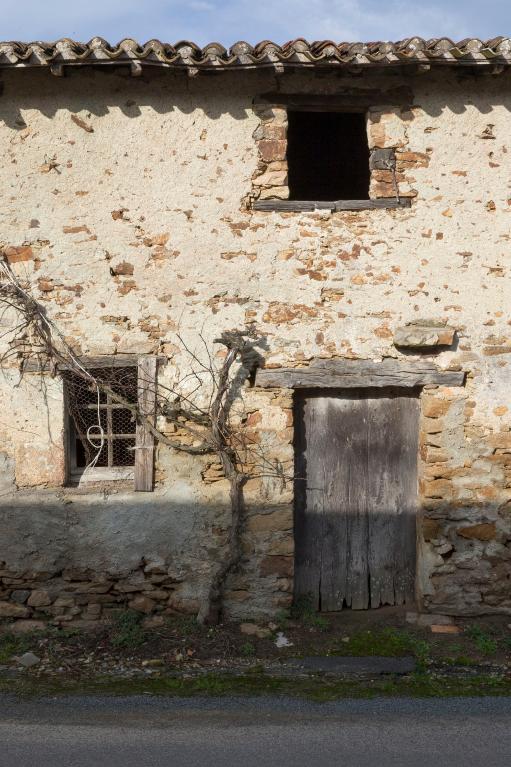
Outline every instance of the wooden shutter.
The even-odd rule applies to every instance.
[[[145,421],[137,422],[135,461],[135,491],[149,492],[153,490],[154,482],[154,448],[155,440]],[[138,359],[138,405],[141,415],[145,416],[153,424],[155,423],[156,409],[157,363],[157,358],[153,356],[145,356]]]

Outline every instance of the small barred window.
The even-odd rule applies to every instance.
[[[69,440],[69,466],[71,474],[77,474],[92,466],[99,469],[112,469],[120,467],[134,467],[136,458],[135,453],[137,423],[132,411],[115,400],[109,392],[99,391],[92,381],[81,377],[70,371],[66,371],[64,377],[66,388]],[[91,376],[99,380],[130,404],[137,404],[137,366],[88,369]]]
[[[288,115],[287,153],[289,194],[289,200],[314,200],[321,201],[344,200],[363,200],[369,198],[370,173],[369,164],[369,153],[365,114],[361,113],[329,112],[325,111],[295,111],[289,110]]]

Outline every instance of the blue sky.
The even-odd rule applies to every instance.
[[[1,20],[0,40],[50,40],[66,36],[85,41],[98,34],[114,42],[127,35],[143,42],[154,37],[170,42],[186,39],[193,40],[202,45],[213,40],[228,45],[242,38],[252,43],[264,39],[271,39],[281,43],[293,38],[348,40],[395,40],[414,35],[426,37],[443,36],[459,39],[468,36],[490,38],[500,34],[511,36],[511,0],[339,0],[0,0]]]

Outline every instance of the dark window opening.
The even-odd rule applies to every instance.
[[[70,468],[77,470],[85,469],[94,460],[97,468],[131,467],[135,465],[136,420],[131,411],[116,401],[109,393],[100,392],[99,399],[94,383],[67,371],[65,378],[70,436]],[[90,374],[109,386],[114,393],[120,395],[131,404],[137,404],[137,367],[111,368],[91,369]],[[100,423],[102,431],[97,427]]]
[[[370,180],[368,143],[366,129],[366,119],[364,113],[321,112],[289,111],[288,116],[288,141],[287,152],[290,200],[313,200],[324,201],[369,199],[369,184]]]

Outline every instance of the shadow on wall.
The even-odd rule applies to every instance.
[[[193,566],[202,569],[224,541],[230,520],[229,506],[174,500],[157,491],[149,494],[128,492],[89,492],[63,488],[59,490],[19,491],[0,498],[0,560],[10,568],[38,571],[62,570],[67,567],[83,567],[91,570],[125,573],[139,566],[141,559],[160,558],[171,564]],[[248,506],[247,523],[251,530],[250,520],[261,515],[272,515],[278,507],[269,505],[261,507]],[[279,530],[272,529],[271,535],[278,537]]]
[[[511,613],[511,523],[505,507],[494,504],[446,504],[433,511],[422,508],[417,515],[413,511],[387,512],[381,509],[372,513],[361,507],[360,513],[324,512],[319,501],[307,516],[295,518],[295,549],[294,598],[309,597],[315,609],[329,612],[349,608],[360,610],[389,605],[414,605],[429,612],[465,615],[496,613]]]
[[[27,600],[32,590],[48,592],[51,605],[63,594],[73,593],[73,610],[85,610],[87,604],[102,604],[105,609],[125,604],[141,596],[149,599],[148,612],[167,605],[193,613],[210,582],[210,577],[226,539],[231,512],[227,506],[173,501],[161,494],[84,494],[62,491],[17,492],[0,500],[0,606],[22,599]],[[423,607],[430,612],[465,615],[511,612],[511,524],[503,509],[491,504],[479,505],[448,505],[434,511],[422,511],[418,518],[418,558],[417,581]],[[303,564],[304,548],[297,545],[296,582],[303,593],[310,593],[311,580],[319,576],[325,599],[329,599],[339,572],[348,574],[352,598],[374,597],[375,605],[388,603],[386,587],[402,592],[414,584],[408,580],[413,561],[386,562],[385,554],[399,555],[399,548],[384,546],[383,533],[399,530],[395,515],[377,514],[371,521],[361,515],[346,521],[345,529],[353,534],[346,552],[334,544],[342,539],[338,516],[321,521],[322,548],[329,556],[330,572],[307,571]],[[272,614],[290,603],[293,586],[293,517],[290,505],[248,505],[243,534],[245,555],[239,571],[230,578],[225,592],[229,615]],[[368,563],[362,583],[368,592],[357,593],[357,577],[364,567],[350,556],[364,551]],[[14,607],[11,617],[28,617],[25,607]],[[338,609],[343,607],[323,603],[319,609]],[[371,526],[375,536],[363,534]]]
[[[0,617],[20,617],[2,614],[2,603],[18,598],[12,592],[38,590],[51,592],[53,602],[63,592],[81,593],[81,603],[125,604],[139,592],[167,603],[170,597],[184,604],[184,611],[192,612],[198,608],[198,601],[206,592],[226,545],[230,514],[229,506],[173,501],[163,494],[103,493],[87,493],[62,491],[16,492],[0,500]],[[292,576],[292,512],[289,506],[248,506],[243,537],[246,554],[238,573],[229,578],[226,587],[226,601],[234,600],[242,611],[245,601],[258,613],[269,613],[272,595],[282,593],[281,575]],[[288,552],[287,556],[270,556],[275,548]]]
[[[246,88],[240,88],[238,82],[234,82],[231,75],[201,77],[195,82],[182,72],[151,71],[139,78],[131,78],[126,67],[107,69],[99,67],[93,70],[88,68],[68,73],[64,78],[55,78],[48,70],[27,69],[4,73],[0,85],[3,92],[0,99],[0,118],[8,127],[22,131],[25,127],[21,111],[35,109],[48,118],[54,117],[60,109],[75,113],[85,109],[97,117],[108,115],[112,108],[117,108],[127,117],[134,119],[141,116],[141,107],[149,106],[159,115],[168,115],[175,111],[185,114],[192,114],[197,108],[198,100],[202,110],[212,120],[220,119],[225,113],[237,120],[247,119],[246,109],[252,102],[242,95]],[[266,74],[263,81],[269,83]],[[239,104],[235,97],[239,92]]]
[[[131,78],[126,67],[98,67],[69,70],[64,78],[55,78],[46,68],[36,69],[30,68],[4,72],[0,84],[3,94],[0,100],[0,119],[13,129],[21,130],[25,127],[21,110],[36,109],[50,119],[61,109],[77,112],[85,110],[98,117],[107,115],[112,107],[116,107],[128,118],[140,117],[142,106],[148,106],[163,116],[175,111],[191,114],[199,106],[210,119],[217,120],[227,113],[235,120],[246,120],[253,97],[275,89],[275,74],[271,70],[257,71],[248,70],[240,77],[239,73],[203,73],[191,79],[186,72],[155,69],[146,72],[139,78]],[[497,77],[491,78],[465,73],[434,73],[429,77],[421,74],[420,78],[372,74],[370,84],[367,79],[356,84],[336,79],[341,73],[333,73],[331,81],[335,86],[333,93],[339,93],[339,88],[376,89],[380,82],[383,90],[394,82],[405,82],[416,94],[416,101],[430,117],[439,117],[446,109],[455,114],[465,113],[468,104],[474,107],[482,114],[490,114],[495,106],[502,106],[511,112],[511,73],[506,72]],[[318,80],[314,72],[302,72],[296,75],[287,73],[285,90],[289,92],[325,92],[325,80]],[[411,110],[406,119],[413,120],[414,116]]]

